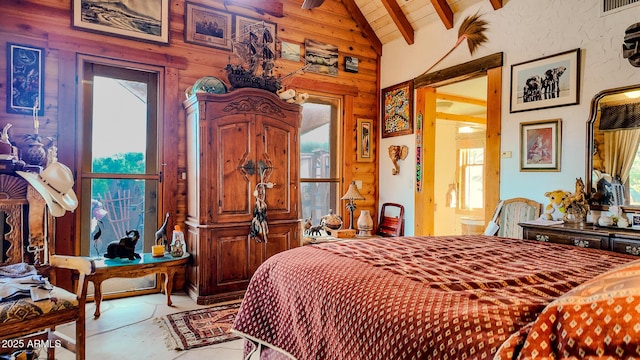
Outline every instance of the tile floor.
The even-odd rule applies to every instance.
[[[210,306],[197,305],[189,296],[180,292],[172,294],[173,307],[167,307],[165,294],[155,294],[103,301],[101,305],[101,316],[97,319],[92,318],[95,307],[93,302],[87,304],[86,310],[87,314],[86,329],[87,333],[86,354],[86,360],[117,359],[121,358],[128,359],[180,360],[201,359],[226,360],[242,360],[243,340],[237,340],[186,351],[170,350],[165,346],[163,329],[154,322],[154,318],[173,313]],[[75,359],[75,355],[63,349],[58,349],[56,353],[56,359],[63,360],[70,360]],[[75,336],[75,325],[70,324],[58,327],[59,331],[71,337]]]

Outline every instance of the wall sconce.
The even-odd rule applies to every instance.
[[[407,157],[408,153],[408,146],[404,145],[392,145],[388,147],[389,156],[393,162],[394,168],[392,171],[392,175],[397,175],[400,171],[398,163],[399,160],[403,160]]]
[[[354,229],[353,213],[356,207],[354,200],[365,200],[364,196],[358,191],[355,181],[352,181],[347,191],[341,199],[342,200],[348,200],[346,207],[350,213],[350,218],[349,229],[352,230]]]

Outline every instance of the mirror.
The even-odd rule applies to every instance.
[[[640,84],[607,90],[598,93],[592,100],[589,118],[587,122],[586,167],[585,184],[589,194],[589,201],[593,208],[604,209],[611,205],[619,205],[636,210],[640,210],[640,154],[638,150],[640,142]]]

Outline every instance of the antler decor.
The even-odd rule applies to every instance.
[[[469,16],[464,19],[458,31],[458,39],[454,46],[442,57],[434,64],[425,71],[422,75],[426,74],[450,54],[465,40],[467,41],[471,56],[480,45],[488,40],[484,33],[487,28],[488,23],[485,21],[480,19],[480,16],[476,13],[475,15]]]

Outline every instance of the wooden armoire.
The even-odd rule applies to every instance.
[[[261,89],[243,88],[224,94],[197,93],[184,102],[187,122],[187,207],[186,234],[188,251],[193,255],[192,262],[187,271],[187,287],[190,295],[199,305],[241,297],[255,271],[269,256],[299,246],[299,130],[301,123],[301,105],[285,103],[273,93]],[[256,202],[255,192],[260,182],[274,184],[266,192],[268,233],[266,242],[258,242],[249,235]]]

